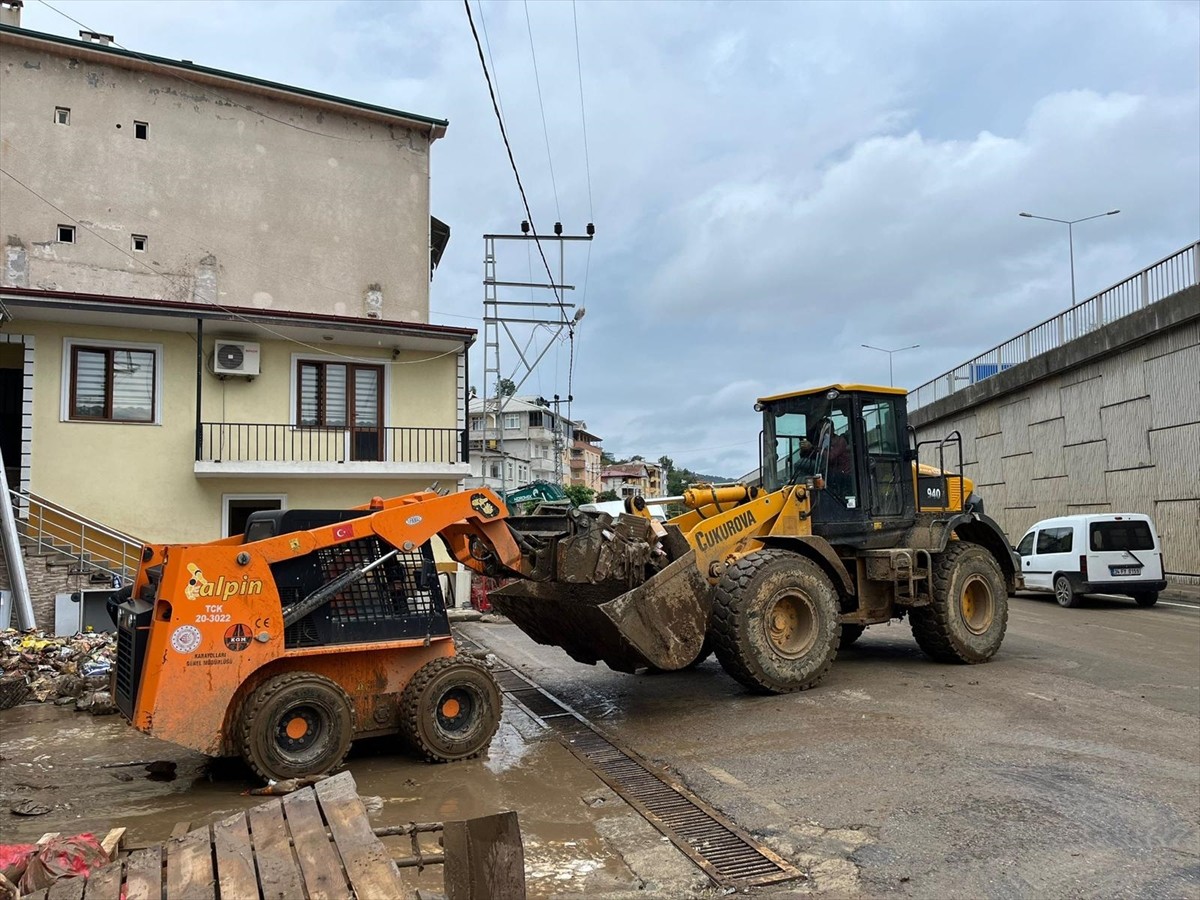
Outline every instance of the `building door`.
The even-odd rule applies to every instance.
[[[228,494],[223,496],[223,536],[227,537],[244,534],[248,517],[253,512],[269,510],[280,510],[286,508],[286,495],[232,495]]]
[[[0,348],[0,453],[3,457],[6,478],[11,489],[19,489],[21,482],[22,416],[23,394],[23,344],[2,344]]]
[[[350,386],[352,417],[350,431],[351,449],[351,460],[380,461],[384,459],[382,392],[382,369],[374,366],[356,366],[350,366],[352,377]]]

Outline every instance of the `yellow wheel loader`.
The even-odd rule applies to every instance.
[[[1021,587],[1018,561],[1002,529],[988,517],[963,472],[961,438],[956,432],[941,441],[918,443],[907,423],[905,391],[887,387],[836,385],[761,398],[755,408],[763,414],[760,485],[696,485],[679,498],[686,512],[661,524],[651,518],[642,498],[631,498],[626,515],[611,516],[574,510],[507,520],[523,555],[522,579],[491,594],[493,605],[539,643],[561,646],[574,660],[632,673],[640,669],[679,670],[695,664],[713,650],[729,675],[756,692],[777,693],[813,688],[828,671],[839,649],[857,639],[868,626],[907,616],[918,644],[930,657],[943,662],[980,663],[997,653],[1006,630],[1008,593]]]

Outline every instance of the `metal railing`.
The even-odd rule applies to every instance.
[[[197,445],[197,461],[218,462],[328,463],[369,462],[457,463],[462,461],[462,430],[453,428],[397,427],[373,429],[320,428],[284,424],[207,422],[201,424]]]
[[[128,582],[135,576],[139,565],[143,544],[139,539],[122,533],[81,516],[68,509],[35,494],[10,488],[19,533],[37,552],[59,555],[78,564],[82,572],[97,571],[120,576]]]
[[[910,411],[944,398],[962,389],[1081,337],[1200,282],[1200,241],[1185,247],[1131,276],[911,391],[908,395],[908,407]]]

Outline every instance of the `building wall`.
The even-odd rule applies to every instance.
[[[190,83],[142,63],[142,72],[120,67],[84,49],[47,52],[16,45],[12,36],[0,36],[0,160],[7,171],[47,199],[43,201],[7,178],[0,179],[0,236],[8,241],[0,282],[14,286],[327,313],[423,323],[429,320],[429,129],[264,97],[223,85],[219,90]],[[75,244],[56,243],[56,226],[70,223],[50,202],[80,221]],[[58,106],[70,108],[70,125],[56,125],[53,114]],[[131,251],[132,234],[148,236],[146,253]],[[150,124],[146,141],[134,138],[134,120]]]
[[[938,439],[957,429],[962,435],[966,476],[974,479],[987,511],[1003,526],[1014,544],[1033,523],[1050,516],[1095,512],[1137,512],[1152,515],[1163,544],[1166,569],[1182,581],[1200,581],[1200,288],[1194,288],[1112,325],[1107,335],[1095,335],[1089,353],[1063,347],[1061,367],[1042,361],[1034,379],[1020,367],[992,378],[1006,378],[1015,387],[947,411],[945,400],[912,414],[921,440]]]
[[[354,478],[319,475],[304,477],[197,477],[195,473],[195,342],[190,334],[23,321],[9,325],[35,337],[32,442],[28,489],[79,514],[140,538],[166,542],[210,540],[220,536],[223,494],[286,494],[288,507],[336,507],[366,502],[372,495],[393,496],[429,487],[429,480],[389,476]],[[159,425],[62,421],[63,350],[66,337],[162,345],[162,417]],[[203,418],[210,422],[291,423],[291,374],[296,344],[277,341],[262,343],[261,376],[250,382],[240,379],[220,380],[206,371],[203,377]],[[415,365],[391,365],[385,425],[455,428],[458,420],[456,356],[452,354]],[[341,347],[340,352],[391,363],[392,353],[357,347]],[[425,359],[438,356],[428,351],[403,351],[397,361]]]

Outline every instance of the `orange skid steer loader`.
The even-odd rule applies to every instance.
[[[114,694],[120,711],[142,732],[214,756],[241,756],[263,778],[280,779],[324,773],[340,763],[355,738],[399,733],[430,761],[452,761],[477,755],[487,747],[500,722],[500,693],[488,669],[478,661],[457,656],[429,542],[438,534],[470,565],[472,545],[486,547],[489,559],[520,571],[520,552],[504,521],[505,505],[487,489],[444,496],[428,491],[345,510],[299,510],[253,513],[244,534],[204,544],[146,545],[135,581],[109,601],[119,632]]]

